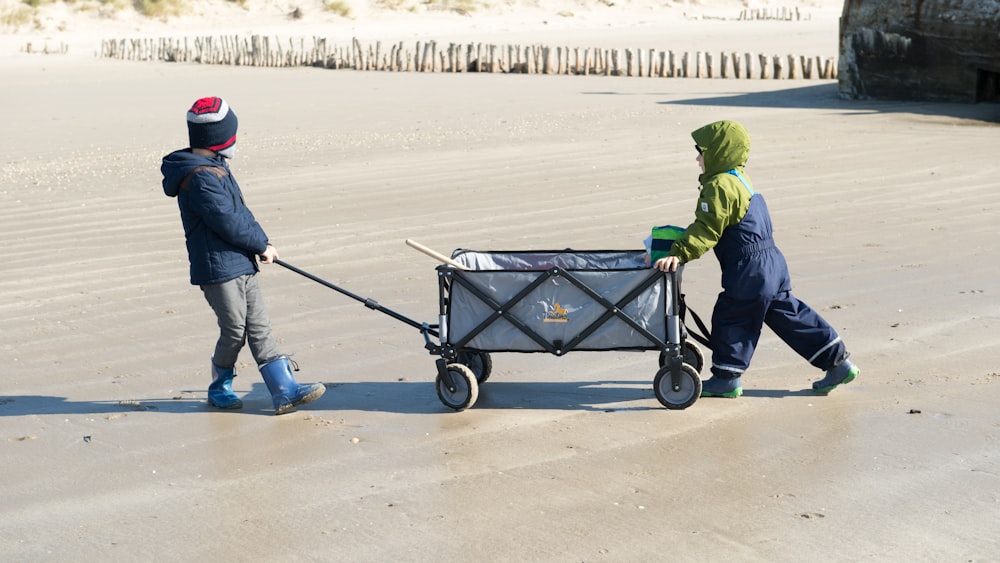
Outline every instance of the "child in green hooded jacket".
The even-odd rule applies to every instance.
[[[763,196],[755,191],[744,170],[749,156],[750,140],[746,128],[734,121],[717,121],[692,132],[702,173],[699,177],[701,188],[694,221],[671,246],[668,256],[655,261],[653,268],[672,272],[681,264],[698,258],[713,249],[721,267],[723,288],[713,310],[710,342],[712,350],[712,377],[704,381],[701,396],[735,398],[742,394],[741,377],[748,367],[765,324],[793,349],[814,366],[826,372],[825,376],[811,385],[814,392],[825,395],[841,384],[849,383],[860,374],[860,369],[849,360],[845,344],[828,322],[806,304],[792,295],[790,277],[785,258],[774,242],[771,219]]]

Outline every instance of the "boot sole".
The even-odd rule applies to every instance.
[[[242,409],[243,405],[242,401],[238,401],[229,405],[221,405],[209,399],[207,402],[212,407],[224,410],[233,410]]]
[[[856,379],[856,377],[860,375],[860,369],[856,368],[851,370],[845,379],[838,383],[830,386],[820,387],[813,387],[813,392],[815,393],[824,395],[829,393],[840,385],[843,385],[851,382]]]
[[[312,402],[320,398],[324,394],[326,390],[325,386],[321,385],[319,387],[306,395],[299,400],[289,404],[283,405],[275,410],[275,415],[280,415],[292,412],[299,406]]]

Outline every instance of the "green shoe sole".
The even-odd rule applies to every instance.
[[[827,394],[838,387],[838,386],[852,382],[860,373],[860,368],[856,367],[853,367],[843,381],[837,384],[821,387],[813,387],[812,391],[817,394]]]
[[[700,397],[732,398],[736,398],[742,396],[742,388],[736,388],[735,390],[727,392],[721,393],[715,393],[707,391],[702,391]]]

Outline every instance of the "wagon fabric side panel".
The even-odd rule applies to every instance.
[[[589,330],[594,330],[574,346],[573,350],[601,350],[658,349],[666,336],[666,314],[669,296],[666,275],[651,281],[651,270],[644,264],[642,251],[538,252],[508,253],[459,251],[452,258],[474,270],[455,272],[450,288],[448,319],[449,343],[458,344],[473,335],[462,347],[486,351],[537,352],[546,351],[546,347],[527,334],[518,324],[530,330],[555,349],[560,349]],[[636,295],[621,304],[620,313],[660,341],[652,340],[616,314],[610,314],[607,302],[618,304],[636,290]],[[570,277],[597,294],[597,298],[575,284]],[[503,315],[497,315],[499,309],[504,309]]]

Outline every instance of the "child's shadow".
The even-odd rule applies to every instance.
[[[33,395],[9,396],[0,396],[0,417],[7,417],[31,415],[110,415],[122,413],[139,412],[178,414],[188,414],[209,412],[220,413],[237,413],[269,416],[274,414],[273,403],[264,383],[254,384],[249,392],[236,391],[243,401],[243,407],[239,409],[219,409],[208,405],[204,390],[182,390],[180,395],[168,398],[143,398],[120,400],[74,401],[64,397]],[[315,405],[320,406],[327,397],[323,396]],[[328,391],[333,386],[328,384]]]
[[[205,400],[193,397],[161,398],[135,400],[85,401],[71,401],[64,397],[32,395],[0,397],[0,417],[11,416],[58,414],[107,414],[128,412],[151,411],[179,414],[204,411],[207,407]]]

